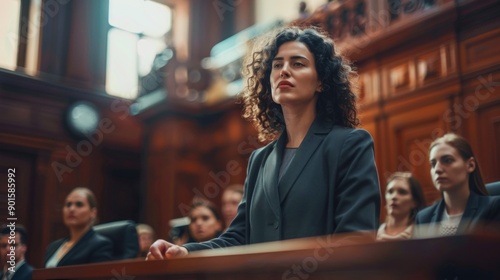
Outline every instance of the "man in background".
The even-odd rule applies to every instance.
[[[3,225],[0,231],[0,251],[2,258],[2,269],[0,272],[0,280],[32,280],[32,275],[33,267],[28,264],[25,259],[25,255],[27,251],[27,234],[25,228],[21,225],[17,225],[10,227]]]

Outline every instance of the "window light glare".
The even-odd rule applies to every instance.
[[[162,51],[166,48],[166,44],[162,41],[151,39],[146,37],[141,39],[138,41],[137,50],[139,57],[139,75],[144,76],[148,74],[151,70],[156,55]]]
[[[132,99],[137,97],[138,89],[138,81],[136,65],[137,65],[137,47],[138,35],[127,32],[117,29],[111,29],[108,34],[108,50],[106,76],[106,90],[109,94]],[[128,46],[125,48],[122,46]]]
[[[144,34],[154,37],[159,37],[165,35],[171,28],[171,10],[167,6],[151,1],[144,1],[143,4],[144,11],[142,15],[144,17],[141,21]]]
[[[0,41],[0,67],[12,70],[16,69],[17,53],[17,47],[19,38],[18,34],[19,28],[20,4],[19,0],[13,1],[2,1],[2,8],[0,11],[0,38],[3,38]]]
[[[165,5],[150,1],[136,0],[110,0],[109,5],[109,25],[134,33],[142,33],[149,36],[156,37],[160,37],[166,34],[171,29],[171,10]]]
[[[137,16],[142,14],[143,6],[143,0],[110,0],[109,5],[109,24],[114,27],[115,27],[134,33],[141,33],[142,31],[141,22],[142,16]]]

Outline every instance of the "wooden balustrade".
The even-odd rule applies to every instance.
[[[354,244],[338,244],[344,239],[327,236],[268,243],[214,250],[210,250],[193,253],[186,257],[174,259],[154,261],[133,260],[35,270],[33,276],[33,280],[52,279],[127,279],[131,280],[148,279],[319,279],[498,279],[500,275],[500,267],[497,262],[500,258],[500,235],[483,233],[460,236],[403,241],[377,242],[362,240]]]

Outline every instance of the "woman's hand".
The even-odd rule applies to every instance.
[[[152,244],[147,255],[146,260],[159,260],[168,259],[176,257],[183,256],[187,255],[188,253],[187,249],[181,246],[175,245],[164,240],[160,239]]]

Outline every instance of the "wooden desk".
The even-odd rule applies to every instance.
[[[187,257],[168,260],[152,261],[135,260],[35,270],[33,274],[33,280],[52,279],[104,279],[111,280],[170,279],[286,279],[294,280],[313,279],[478,279],[500,279],[500,235],[488,234],[475,234],[473,235],[404,241],[376,242],[366,240],[354,245],[336,245],[337,239],[330,237],[322,237],[285,241],[215,250],[204,251],[191,254]]]

